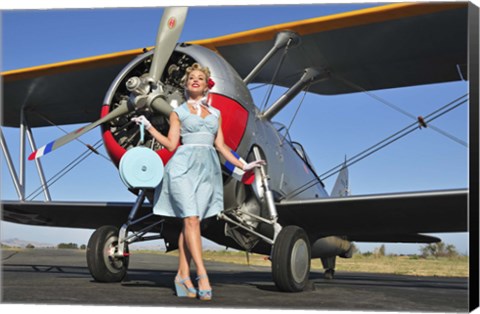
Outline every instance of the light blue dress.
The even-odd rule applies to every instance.
[[[201,220],[215,215],[223,210],[223,185],[220,165],[217,153],[214,147],[214,141],[219,125],[218,121],[220,113],[217,109],[209,107],[211,114],[203,118],[190,112],[186,103],[175,109],[181,123],[181,134],[182,144],[177,150],[166,166],[162,182],[155,190],[153,213],[158,215],[182,218],[192,216],[198,216]]]

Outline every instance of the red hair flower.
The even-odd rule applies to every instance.
[[[207,84],[208,88],[210,89],[214,87],[215,83],[211,78],[209,78]]]

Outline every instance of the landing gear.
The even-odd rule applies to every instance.
[[[332,280],[334,278],[336,262],[336,256],[332,256],[330,257],[325,257],[321,258],[321,260],[324,270],[325,268],[324,274],[324,278],[328,280]]]
[[[227,227],[231,234],[239,228],[255,237],[264,241],[271,246],[270,257],[272,264],[272,274],[273,280],[276,286],[280,291],[291,292],[299,292],[304,290],[308,282],[310,270],[311,254],[311,248],[308,236],[302,228],[293,225],[282,227],[277,221],[277,212],[273,192],[270,188],[268,182],[269,178],[266,171],[265,166],[261,166],[256,172],[256,182],[258,198],[263,204],[265,210],[264,214],[260,216],[251,212],[254,207],[246,205],[233,210],[226,211],[218,216],[223,220],[232,225]],[[253,146],[252,150],[255,160],[265,160],[264,156],[257,146]],[[251,220],[256,220],[262,228],[257,228],[248,223],[245,217],[247,217]],[[238,240],[238,245],[243,245]],[[235,240],[239,237],[231,237]]]
[[[326,269],[324,273],[324,278],[330,280],[334,278],[334,276],[335,270],[333,269]]]
[[[308,281],[310,270],[310,265],[311,253],[309,240],[305,232],[302,228],[295,226],[286,226],[281,230],[276,239],[272,251],[272,271],[273,281],[279,290],[287,292],[296,292],[303,291]]]
[[[146,221],[155,215],[152,213],[134,220],[146,197],[146,191],[142,188],[139,192],[137,199],[129,214],[127,222],[119,229],[114,226],[102,226],[95,231],[90,238],[87,247],[87,266],[92,276],[96,281],[103,282],[121,282],[126,275],[128,269],[129,259],[129,254],[128,245],[137,242],[158,239],[163,239],[161,231],[160,235],[148,236],[144,236],[162,223],[163,226],[164,219],[150,222]],[[133,233],[129,236],[129,230]],[[143,229],[139,230],[141,224]],[[142,226],[147,223],[146,227]]]
[[[123,280],[127,272],[129,260],[128,253],[128,246],[125,247],[124,254],[118,257],[118,239],[119,229],[113,226],[102,226],[93,233],[88,243],[87,250],[87,262],[88,268],[92,276],[96,281],[103,282],[119,282]]]

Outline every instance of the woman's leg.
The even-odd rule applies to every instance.
[[[196,216],[193,216],[184,218],[184,230],[183,228],[185,242],[188,249],[193,259],[196,266],[197,271],[197,275],[202,275],[207,274],[206,269],[203,262],[202,253],[202,248],[200,228],[200,219]],[[208,278],[206,276],[198,281],[198,288],[201,290],[207,290],[211,289]]]
[[[191,255],[185,242],[185,238],[182,230],[180,233],[178,242],[179,250],[178,275],[180,279],[184,279],[190,276],[190,269]],[[187,287],[191,288],[193,285],[191,281],[186,281],[185,283]]]

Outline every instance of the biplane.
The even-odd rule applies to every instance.
[[[3,127],[18,127],[31,144],[32,152],[28,157],[22,142],[20,154],[23,162],[29,159],[36,163],[41,182],[45,181],[41,165],[42,155],[51,154],[54,159],[54,152],[94,128],[100,127],[105,148],[114,166],[118,167],[126,153],[140,144],[156,152],[164,165],[173,155],[148,135],[142,142],[139,130],[130,118],[146,114],[159,131],[167,134],[169,125],[168,114],[185,100],[181,80],[187,67],[196,62],[209,67],[215,84],[208,97],[208,104],[221,111],[226,144],[245,161],[266,160],[267,164],[253,173],[244,173],[222,160],[225,210],[216,217],[202,221],[202,235],[216,243],[240,250],[267,255],[271,259],[273,280],[280,291],[301,292],[308,282],[311,258],[321,258],[327,278],[333,278],[336,257],[352,257],[353,241],[380,242],[430,243],[440,240],[425,233],[467,232],[468,190],[462,189],[359,196],[349,196],[347,162],[338,169],[338,177],[332,192],[328,193],[302,145],[291,140],[285,126],[274,122],[274,117],[302,91],[326,96],[393,88],[455,81],[468,79],[468,3],[453,3],[409,3],[393,4],[272,26],[209,39],[178,43],[188,10],[184,8],[166,8],[160,23],[155,47],[133,50],[24,69],[3,72]],[[153,189],[134,186],[127,187],[138,199],[133,203],[105,202],[80,202],[26,201],[2,133],[2,149],[19,196],[19,201],[2,200],[4,221],[35,225],[95,229],[87,247],[87,263],[93,278],[103,282],[121,281],[128,271],[129,245],[141,241],[164,239],[168,251],[176,249],[180,224],[178,220],[152,215]],[[32,128],[79,123],[90,123],[37,149],[32,133]],[[249,89],[249,84],[274,84],[285,88],[285,92],[265,109],[257,107]],[[422,127],[428,127],[431,117],[419,117],[415,123]],[[457,100],[456,105],[467,103],[469,98]]]

